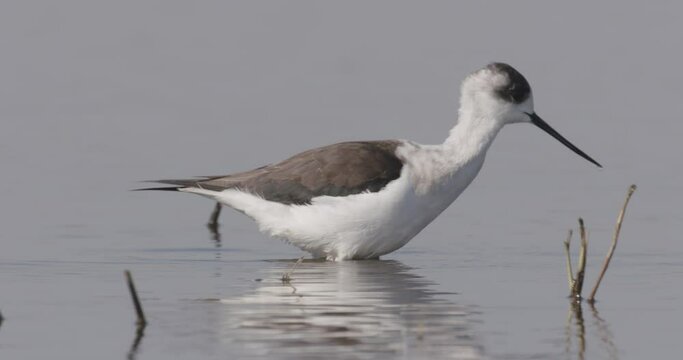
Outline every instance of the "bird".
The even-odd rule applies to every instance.
[[[407,140],[385,140],[341,142],[304,151],[280,162],[229,175],[152,181],[167,186],[138,189],[176,191],[200,195],[232,208],[253,219],[261,232],[283,240],[309,253],[314,257],[333,261],[377,259],[404,246],[449,206],[476,177],[483,165],[487,151],[500,130],[507,124],[531,123],[549,134],[577,154],[600,168],[600,164],[557,132],[534,111],[533,94],[529,83],[524,76],[509,64],[494,62],[469,74],[462,82],[457,120],[443,143],[426,145]]]

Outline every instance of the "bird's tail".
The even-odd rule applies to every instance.
[[[164,179],[162,180],[156,180],[144,181],[146,182],[173,185],[173,186],[152,187],[144,188],[133,189],[132,191],[180,191],[185,188],[199,188],[203,187],[198,183],[205,179]]]

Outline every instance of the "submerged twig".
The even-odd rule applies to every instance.
[[[618,216],[613,237],[611,246],[609,250],[603,263],[602,269],[592,290],[587,300],[587,301],[591,303],[595,302],[595,296],[602,280],[606,272],[608,267],[617,245],[620,232],[626,209],[630,199],[637,187],[634,183],[629,188],[623,205]]]
[[[566,264],[567,270],[568,284],[570,292],[573,291],[575,279],[574,279],[572,267],[571,262],[570,248],[570,244],[573,233],[571,229],[568,232],[568,236],[564,243],[566,256]]]
[[[303,262],[305,256],[301,256],[291,268],[282,275],[281,280],[283,283],[287,283],[291,282],[292,278],[291,277],[298,266],[299,265]]]
[[[143,324],[138,324],[136,328],[136,330],[135,337],[127,354],[127,359],[130,360],[135,360],[137,355],[138,350],[144,336],[144,331],[146,326]]]
[[[137,293],[130,271],[126,270],[124,271],[130,293],[133,301],[137,316],[137,322],[138,326],[143,327],[147,324],[145,316],[143,311],[142,306]]]
[[[594,302],[589,302],[589,306],[594,320],[594,323],[597,329],[597,334],[601,341],[603,346],[609,355],[609,359],[618,359],[618,350],[615,344],[614,340],[614,336],[610,330],[608,324],[599,314]]]
[[[585,359],[586,345],[586,331],[584,318],[582,308],[582,304],[579,302],[572,302],[570,305],[570,310],[574,315],[575,319],[576,331],[578,359],[581,360]]]
[[[587,337],[587,328],[589,325],[588,319],[584,319],[584,314],[582,310],[582,302],[572,301],[570,305],[565,327],[565,354],[569,357],[573,348],[572,340],[575,338],[576,342],[576,354],[578,359],[586,359],[585,355],[588,344],[588,340],[594,337]],[[615,344],[613,335],[609,329],[609,325],[599,314],[593,303],[589,303],[590,313],[593,319],[593,323],[597,329],[597,334],[601,344],[607,352],[609,359],[618,359],[618,352]],[[575,332],[571,333],[574,326]]]

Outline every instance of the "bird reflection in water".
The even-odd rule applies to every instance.
[[[221,303],[228,305],[222,313],[223,340],[240,348],[243,356],[266,356],[270,358],[298,359],[342,356],[346,358],[370,358],[385,357],[479,359],[483,357],[483,347],[478,344],[472,328],[474,312],[466,307],[444,300],[445,295],[432,291],[433,284],[412,272],[410,268],[397,261],[359,261],[337,262],[307,261],[301,264],[291,276],[292,280],[286,284],[281,281],[282,273],[292,266],[290,262],[276,261],[263,275],[258,288],[251,293],[235,298],[222,299]]]

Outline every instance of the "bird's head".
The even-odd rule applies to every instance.
[[[502,125],[514,123],[531,123],[542,129],[576,153],[597,166],[602,167],[601,165],[562,136],[536,114],[534,110],[533,96],[531,88],[525,77],[510,65],[503,63],[492,63],[469,75],[463,82],[461,90],[461,111],[468,111],[470,116],[502,122]]]

